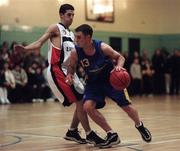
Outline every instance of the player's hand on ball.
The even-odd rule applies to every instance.
[[[126,71],[126,69],[120,66],[115,66],[113,70],[118,71],[122,71],[120,70]],[[112,72],[112,71],[111,70],[111,72]]]
[[[122,90],[128,87],[130,83],[131,79],[129,73],[125,70],[121,68],[120,69],[120,70],[119,69],[119,68],[116,70],[114,69],[111,73],[110,76],[110,83],[113,88],[117,90]],[[117,70],[118,70],[119,70],[118,72]]]

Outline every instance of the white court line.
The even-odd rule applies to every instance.
[[[179,137],[177,138],[171,138],[164,140],[156,140],[149,143],[148,144],[148,145],[155,144],[160,144],[172,142],[180,141],[180,135],[180,134],[172,134],[170,135],[164,135],[153,137],[153,139],[172,137]],[[143,144],[143,143],[142,139],[133,139],[135,140],[122,141],[122,143],[118,146],[114,148],[120,148],[127,147],[131,146],[131,147],[135,146],[139,146]],[[18,133],[14,132],[16,133],[7,133],[7,135],[13,135],[26,136],[39,137],[43,138],[41,137],[48,138],[56,138],[58,137],[60,139],[65,139],[61,136],[57,136],[45,135],[37,134],[29,133],[31,134],[21,133],[23,134],[16,132]],[[78,146],[74,145],[76,146],[71,146],[71,150],[72,148],[75,149],[80,147]],[[67,147],[63,147],[65,148],[60,148],[56,149],[59,150],[57,151],[67,149]],[[93,150],[101,150],[103,149],[96,148],[95,149],[92,145]],[[52,151],[52,149],[48,150],[45,151]],[[53,149],[53,151],[57,150],[55,149]],[[6,135],[5,132],[4,134]],[[127,145],[130,144],[132,145]]]
[[[180,136],[180,132],[179,134],[175,133],[177,134],[165,135],[161,135],[157,136],[156,134],[156,137],[154,137],[152,136],[152,142],[148,143],[151,144],[155,142],[160,142],[158,141],[153,141],[155,139],[164,138],[167,137],[165,138],[170,137],[179,137],[179,138],[175,138],[167,139],[165,141],[177,139],[178,140],[179,139],[180,141],[180,137],[178,136]],[[130,143],[134,142],[138,142],[143,140],[141,139],[136,139],[130,140],[128,139],[127,141],[123,141],[121,142],[129,143],[132,142]]]
[[[10,134],[16,134],[25,135],[28,136],[26,135],[30,136],[43,137],[58,137],[56,136],[49,135],[39,134],[37,135],[36,133],[32,133],[20,132],[13,132],[15,131],[14,129],[11,133],[11,131],[0,132],[0,134],[7,134],[5,133]],[[175,133],[177,134],[163,135],[158,135],[160,136],[156,135],[156,137],[152,137],[153,141],[155,139],[168,137],[179,137],[180,136],[180,132],[179,134]],[[129,143],[132,142],[130,143],[140,141],[143,139],[135,139],[131,140],[129,138],[126,142],[126,140],[122,142],[124,142]],[[174,139],[178,139],[176,140],[180,139],[180,138],[175,138]],[[67,127],[65,125],[61,127]],[[59,127],[57,126],[51,126],[54,127]],[[165,141],[168,140],[167,138]],[[174,138],[170,139],[172,140]]]
[[[177,139],[172,139],[161,141],[156,141],[149,144],[160,144],[172,142],[180,141],[180,138],[175,138]]]
[[[69,124],[64,124],[66,125],[51,126],[39,127],[32,128],[28,128],[22,129],[23,128],[19,129],[9,130],[4,131],[0,131],[0,133],[11,133],[12,132],[13,133],[15,131],[20,131],[33,130],[38,129],[42,129],[46,128],[44,129],[49,128],[53,128],[60,127],[64,128],[65,127],[66,128],[70,126]]]
[[[27,136],[42,137],[51,138],[55,138],[57,137],[64,138],[61,136],[45,135],[41,134],[29,133],[24,133],[18,132],[20,133],[16,132],[6,132],[8,133],[4,133],[2,134],[12,135],[16,135]],[[167,139],[163,141],[159,140],[160,141],[156,141],[158,140],[150,142],[149,144],[155,144],[160,142],[160,143],[164,142],[168,142],[169,140],[169,142],[173,141],[171,142],[175,141],[180,140],[180,137],[178,138],[173,138]],[[153,141],[155,139],[169,137],[176,137],[180,136],[180,135],[180,134],[173,134],[169,135],[164,135],[153,137]],[[130,139],[121,142],[126,143],[133,143],[142,142],[142,139],[137,139],[129,140]]]

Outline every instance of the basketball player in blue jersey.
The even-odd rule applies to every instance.
[[[100,144],[100,148],[106,148],[120,143],[120,140],[118,134],[114,132],[104,117],[96,108],[103,108],[105,105],[105,98],[106,96],[110,98],[117,103],[117,105],[121,107],[128,115],[134,122],[136,127],[140,133],[144,141],[149,142],[151,141],[151,135],[148,129],[144,127],[144,126],[138,115],[138,113],[133,107],[130,101],[128,94],[126,90],[120,91],[115,90],[110,84],[109,80],[110,72],[113,70],[118,70],[116,71],[125,70],[123,67],[125,61],[124,57],[114,50],[108,45],[100,41],[92,39],[93,29],[88,24],[83,24],[76,28],[75,40],[77,44],[76,48],[71,51],[70,63],[68,67],[68,74],[66,78],[67,83],[70,85],[73,83],[74,77],[74,73],[77,65],[81,65],[88,77],[87,77],[84,95],[83,99],[84,101],[84,108],[93,121],[97,124],[104,130],[107,132],[107,138],[105,142]],[[116,64],[114,67],[114,60]]]
[[[66,134],[65,139],[77,142],[81,144],[84,144],[88,142],[95,143],[95,145],[102,143],[104,140],[99,137],[95,132],[91,130],[87,116],[87,113],[83,109],[82,97],[84,91],[84,87],[75,72],[74,75],[75,79],[73,84],[74,85],[70,86],[65,82],[65,78],[67,73],[67,67],[71,50],[74,48],[74,35],[69,29],[69,28],[73,21],[74,15],[74,7],[69,4],[62,4],[59,10],[59,14],[61,21],[60,23],[49,26],[46,32],[36,41],[27,46],[16,45],[15,49],[22,51],[30,50],[39,51],[42,45],[48,40],[48,58],[49,66],[47,71],[47,75],[49,86],[50,84],[51,89],[54,94],[64,106],[68,106],[75,102],[77,108],[75,109],[71,125],[67,133]],[[87,141],[79,136],[78,127],[80,121],[86,133],[87,137],[86,136]]]

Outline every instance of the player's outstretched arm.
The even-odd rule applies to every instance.
[[[40,49],[45,42],[50,38],[54,36],[55,36],[56,32],[55,32],[57,27],[55,25],[51,25],[43,35],[36,41],[26,46],[18,45],[15,46],[15,50],[20,51],[27,51],[25,50],[32,51],[40,51]]]

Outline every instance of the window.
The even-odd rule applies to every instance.
[[[90,21],[108,22],[114,22],[114,0],[86,0],[85,6],[86,10],[86,19]]]

